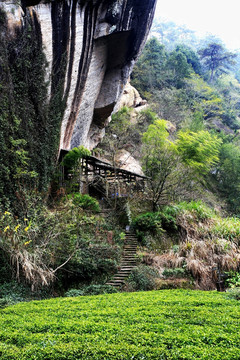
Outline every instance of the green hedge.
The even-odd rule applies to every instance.
[[[26,359],[43,360],[67,360],[134,359],[142,360],[177,359],[239,359],[240,340],[239,335],[240,311],[239,303],[235,300],[227,299],[226,294],[214,292],[207,292],[180,290],[165,290],[145,293],[128,293],[71,298],[61,298],[20,304],[0,310],[0,360],[22,360]]]

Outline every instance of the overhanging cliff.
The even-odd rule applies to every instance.
[[[91,148],[97,140],[99,130],[103,128],[106,120],[113,110],[118,99],[128,78],[134,63],[146,39],[152,22],[156,0],[81,0],[43,1],[25,0],[20,3],[12,1],[1,1],[2,5],[8,14],[9,28],[17,26],[27,26],[30,22],[34,24],[33,29],[41,38],[42,46],[48,62],[47,79],[49,86],[49,102],[55,107],[56,94],[60,95],[64,109],[61,113],[61,131],[60,148],[68,149],[81,144]]]
[[[20,204],[25,188],[47,190],[55,168],[59,148],[69,149],[82,144],[91,149],[99,142],[100,135],[104,130],[106,120],[113,110],[122,92],[134,64],[144,44],[152,22],[156,0],[54,0],[48,1],[26,0],[0,0],[0,165],[0,203],[6,205],[8,201]]]

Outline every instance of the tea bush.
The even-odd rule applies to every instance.
[[[114,294],[69,298],[60,298],[19,304],[0,310],[0,360],[78,360],[128,360],[132,359],[141,360],[179,359],[224,360],[238,360],[240,344],[239,331],[240,310],[238,301],[226,297],[224,293],[183,290],[160,290],[162,291]]]

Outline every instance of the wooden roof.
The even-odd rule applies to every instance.
[[[83,169],[88,173],[100,173],[98,174],[109,172],[113,174],[116,174],[117,177],[128,178],[142,179],[144,180],[148,179],[145,175],[141,175],[134,172],[117,167],[115,167],[110,163],[94,156],[86,156],[85,158],[84,156]],[[68,150],[61,149],[59,158],[60,162],[68,152]]]

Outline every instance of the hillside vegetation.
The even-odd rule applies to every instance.
[[[174,47],[164,46],[155,38],[150,38],[134,69],[131,82],[148,102],[143,111],[124,107],[114,114],[101,143],[93,152],[96,156],[109,160],[114,168],[122,166],[121,154],[136,161],[146,176],[145,183],[139,181],[122,184],[122,199],[118,195],[119,180],[113,177],[107,185],[105,178],[88,180],[94,197],[83,194],[81,162],[91,152],[82,146],[72,149],[62,160],[60,167],[54,166],[54,160],[51,155],[57,139],[55,131],[54,140],[43,149],[44,155],[35,150],[39,143],[26,140],[23,125],[28,127],[28,119],[21,120],[21,103],[10,115],[8,99],[9,86],[3,87],[0,121],[5,132],[8,127],[4,125],[11,119],[12,129],[1,142],[5,181],[0,185],[0,193],[5,194],[0,200],[0,302],[3,306],[25,299],[71,294],[85,295],[117,291],[104,285],[119,268],[123,251],[126,225],[135,231],[139,242],[136,257],[137,265],[122,289],[127,291],[159,289],[179,286],[209,290],[239,284],[240,180],[240,91],[238,58],[215,39],[192,46],[177,42]],[[19,82],[16,74],[17,60],[15,65],[6,61],[10,87],[14,89],[15,99],[24,85],[24,79]],[[40,175],[42,167],[40,159],[49,170],[48,176],[43,179]],[[40,55],[42,82],[46,60]],[[5,56],[10,49],[4,41],[0,50]],[[35,128],[40,118],[32,118],[31,122]],[[12,283],[13,279],[24,285],[25,290],[20,286]],[[51,110],[45,108],[43,97],[43,111],[51,115]],[[6,26],[6,19],[2,13],[2,26]],[[46,84],[38,90],[44,95]],[[12,157],[5,157],[5,148]],[[110,196],[106,199],[107,188]],[[33,55],[28,53],[28,60]],[[55,168],[54,176],[50,175]]]

